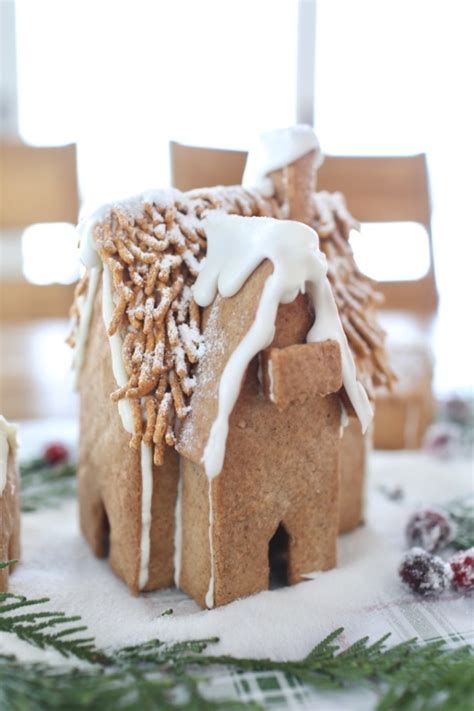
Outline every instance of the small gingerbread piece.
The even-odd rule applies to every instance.
[[[5,420],[4,416],[0,416],[0,562],[18,560],[20,553],[20,530],[19,479],[16,458],[17,444],[16,427]],[[0,592],[5,592],[8,587],[8,578],[13,569],[13,565],[0,569]]]
[[[312,397],[323,396],[337,392],[342,388],[342,376],[341,357],[339,343],[329,340],[321,343],[294,344],[285,348],[268,348],[262,354],[262,374],[264,394],[274,403],[279,410],[284,410],[291,404],[298,403],[302,404]]]

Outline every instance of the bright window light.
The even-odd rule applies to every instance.
[[[427,273],[430,265],[429,245],[427,232],[423,225],[413,222],[375,222],[362,224],[361,231],[351,230],[350,243],[354,251],[356,261],[361,271],[371,278],[380,281],[408,281],[420,279]]]
[[[78,243],[78,237],[74,226],[68,223],[37,223],[26,228],[22,235],[22,256],[23,262],[22,267],[24,278],[33,283],[43,285],[54,283],[69,284],[77,280],[79,276]]]
[[[214,0],[159,2],[136,0],[132,2],[84,2],[80,0],[17,0],[17,31],[19,127],[22,140],[39,146],[77,141],[81,196],[92,205],[169,183],[169,140],[176,140],[196,145],[247,149],[261,130],[293,124],[295,117],[295,94],[297,3],[290,0],[277,4],[272,0],[235,0],[226,3]]]

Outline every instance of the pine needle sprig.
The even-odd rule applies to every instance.
[[[313,648],[303,660],[280,662],[267,659],[239,658],[228,656],[204,656],[203,652],[215,639],[181,642],[169,645],[157,640],[119,650],[111,659],[105,655],[96,657],[94,666],[79,670],[63,670],[43,665],[20,665],[12,658],[0,658],[0,708],[7,698],[5,709],[27,708],[15,703],[15,699],[30,699],[28,709],[60,708],[119,709],[129,710],[162,708],[167,709],[178,708],[188,711],[258,709],[258,704],[245,704],[239,701],[209,700],[200,686],[212,670],[223,667],[226,674],[231,669],[247,672],[283,672],[286,676],[320,689],[331,689],[368,687],[378,694],[378,711],[387,711],[400,708],[416,711],[442,709],[470,710],[474,701],[473,650],[469,647],[450,649],[441,641],[425,644],[411,641],[389,648],[385,647],[386,637],[370,645],[365,637],[342,652],[335,641],[343,630],[339,629]]]
[[[20,465],[21,483],[22,488],[21,501],[21,508],[23,512],[33,512],[45,506],[55,506],[64,498],[74,496],[76,491],[76,464],[68,463],[60,465],[49,465],[42,459],[35,459]]]
[[[180,708],[184,711],[259,709],[257,704],[244,704],[239,701],[208,700],[200,683],[211,679],[215,670],[256,673],[263,672],[281,672],[289,679],[320,689],[369,688],[378,695],[378,711],[390,711],[395,708],[417,711],[436,709],[471,710],[474,706],[474,649],[468,646],[450,649],[443,640],[423,643],[412,640],[387,648],[388,635],[371,644],[366,636],[342,651],[337,641],[344,629],[339,628],[315,646],[303,659],[284,661],[203,654],[218,638],[178,642],[170,645],[156,639],[109,653],[97,650],[91,637],[77,636],[86,631],[79,616],[30,608],[49,603],[49,598],[28,599],[11,593],[0,593],[0,632],[8,632],[41,649],[55,649],[65,657],[89,662],[86,668],[78,669],[52,667],[45,664],[20,664],[13,657],[0,657],[0,708],[10,711],[54,708],[111,710],[164,709]]]
[[[452,501],[445,507],[449,515],[456,525],[456,531],[454,539],[450,544],[455,548],[461,550],[465,550],[474,546],[474,494],[467,497],[463,497]]]
[[[4,569],[13,565],[17,563],[19,561],[15,560],[10,560],[6,561],[0,561],[0,569]]]
[[[377,692],[380,700],[377,708],[381,711],[397,708],[410,709],[472,709],[474,704],[474,649],[468,646],[449,650],[443,640],[422,644],[413,639],[390,648],[386,647],[387,635],[370,646],[367,638],[361,639],[342,652],[333,642],[342,633],[342,628],[333,633],[311,651],[303,660],[282,662],[265,659],[238,659],[228,656],[216,657],[208,656],[194,659],[195,664],[217,664],[253,672],[279,671],[317,688],[339,688],[359,686],[366,686]]]
[[[213,701],[201,694],[196,682],[191,694],[181,680],[157,675],[147,677],[139,670],[132,671],[122,667],[112,670],[97,668],[75,670],[61,669],[44,664],[22,665],[14,659],[0,656],[0,707],[6,711],[43,711],[53,709],[69,710],[84,709],[91,711],[142,711],[177,708],[183,711],[238,711],[263,709],[260,705],[231,700]]]
[[[81,621],[80,616],[76,615],[67,616],[64,612],[37,610],[25,612],[25,608],[49,603],[49,598],[28,599],[24,597],[10,593],[0,593],[0,632],[4,632],[14,634],[19,638],[40,649],[53,648],[65,657],[71,657],[90,662],[106,663],[106,657],[95,648],[93,637],[75,637],[80,633],[88,630],[84,624],[71,626],[71,624]]]

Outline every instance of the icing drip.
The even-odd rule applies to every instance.
[[[268,367],[269,389],[269,396],[271,401],[274,402],[273,381],[273,370],[272,363],[270,360],[268,363]]]
[[[78,229],[81,236],[81,259],[90,270],[88,288],[80,307],[79,322],[73,365],[76,372],[76,383],[83,364],[92,315],[94,301],[101,273],[103,273],[102,294],[102,314],[106,330],[113,316],[115,307],[110,270],[107,265],[103,265],[96,251],[92,235],[94,226],[100,218],[106,215],[112,206],[105,206],[81,224]],[[152,447],[141,442],[140,451],[141,499],[140,559],[139,570],[139,589],[143,589],[148,581],[149,573],[151,514],[153,487],[153,456]],[[119,332],[115,332],[112,336],[108,335],[114,379],[119,387],[125,386],[128,380],[122,353],[123,340]],[[131,406],[129,400],[125,398],[118,401],[118,410],[124,429],[131,434],[135,431]],[[127,209],[136,211],[144,209],[138,198],[127,203]]]
[[[118,386],[122,388],[128,381],[128,377],[126,372],[122,354],[122,339],[120,334],[116,331],[112,336],[108,336],[114,377]],[[106,330],[112,318],[115,306],[113,299],[111,278],[110,271],[107,265],[104,265],[103,272],[103,287],[102,306],[104,323]],[[129,402],[126,398],[118,401],[118,408],[124,429],[131,434],[134,431],[132,410]]]
[[[150,547],[151,505],[153,486],[153,459],[152,448],[142,442],[140,449],[140,461],[142,492],[141,513],[140,558],[139,589],[143,588],[148,580]],[[122,355],[122,337],[117,331],[112,336],[108,336],[114,377],[118,386],[121,387],[126,384],[128,380]],[[111,277],[109,267],[104,264],[103,273],[103,294],[102,301],[103,317],[106,328],[110,322],[115,307],[113,299]],[[132,411],[129,401],[127,398],[118,401],[118,409],[124,429],[129,433],[133,433],[134,427]]]
[[[179,588],[181,571],[181,558],[182,536],[181,503],[182,499],[183,481],[183,474],[181,468],[181,464],[182,460],[180,460],[180,468],[179,479],[176,502],[175,513],[174,551],[174,578],[175,586]]]
[[[205,597],[205,601],[207,608],[214,608],[214,556],[213,533],[213,523],[214,521],[212,495],[212,479],[208,483],[209,518],[209,540],[210,562],[210,568],[211,570],[208,590]]]
[[[8,458],[10,449],[14,455],[18,446],[17,433],[17,429],[16,425],[10,423],[2,416],[0,416],[0,496],[2,495],[6,485],[7,479]]]
[[[339,403],[341,412],[340,425],[340,438],[342,439],[344,433],[344,429],[348,427],[349,423],[349,419],[347,411],[341,399],[340,398]]]
[[[274,270],[265,283],[254,322],[227,363],[220,381],[218,399],[218,415],[211,428],[203,459],[207,476],[211,479],[218,475],[223,468],[229,418],[238,396],[246,368],[253,357],[270,345],[274,337],[277,312],[280,303],[291,303],[299,293],[308,291],[316,312],[316,319],[307,336],[307,342],[317,342],[329,339],[335,340],[340,344],[344,387],[365,432],[372,419],[373,413],[365,390],[357,380],[355,367],[327,276],[327,262],[319,247],[318,236],[314,230],[300,223],[261,217],[244,217],[216,213],[207,216],[205,226],[208,242],[207,257],[193,289],[195,301],[203,307],[212,303],[218,291],[225,298],[236,294],[258,266],[266,259],[272,260]]]
[[[320,154],[320,147],[317,137],[309,125],[297,125],[292,127],[263,133],[254,149],[249,152],[242,181],[242,185],[247,188],[258,187],[266,196],[270,196],[274,193],[272,182],[266,177],[272,172],[284,168],[314,150]]]
[[[152,518],[151,512],[153,487],[153,456],[151,446],[146,445],[142,442],[140,447],[141,471],[141,482],[142,486],[141,499],[141,522],[140,555],[139,588],[143,589],[148,581],[149,573],[150,549],[150,533]]]
[[[75,371],[75,386],[77,387],[80,374],[84,360],[94,303],[96,292],[100,277],[102,265],[90,268],[88,286],[85,296],[79,304],[79,323],[73,359],[73,367]]]

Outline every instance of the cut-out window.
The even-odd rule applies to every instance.
[[[288,559],[289,537],[284,525],[280,523],[275,533],[269,543],[269,549],[268,553],[269,561],[269,589],[274,589],[288,585]]]
[[[413,281],[421,278],[428,272],[430,265],[429,243],[428,234],[424,226],[415,222],[374,222],[362,224],[360,233],[356,230],[351,230],[350,241],[358,266],[363,273],[378,281]]]

